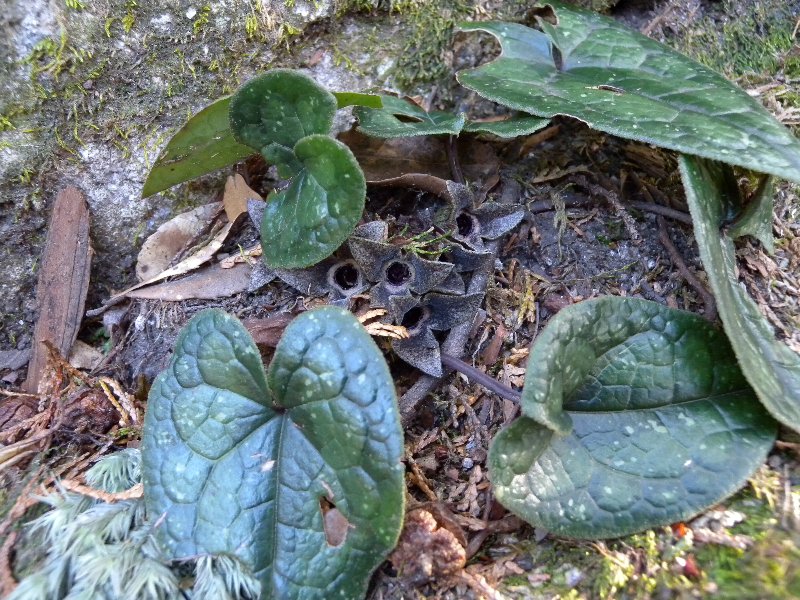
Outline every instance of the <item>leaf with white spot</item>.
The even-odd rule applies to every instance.
[[[548,118],[558,115],[568,115],[583,121],[593,128],[622,137],[646,142],[685,153],[706,157],[800,182],[800,142],[753,98],[715,72],[661,44],[627,28],[613,19],[554,0],[541,3],[552,8],[552,12],[543,9],[537,19],[538,29],[502,22],[472,22],[461,25],[462,31],[484,31],[495,37],[501,45],[501,55],[490,63],[458,73],[457,78],[462,85],[493,101],[517,110]]]
[[[241,144],[260,150],[272,144],[291,148],[303,137],[314,134],[329,134],[337,107],[337,98],[308,76],[290,69],[274,69],[250,80],[240,87],[232,97],[230,105],[230,127],[234,137]]]
[[[371,573],[397,542],[404,510],[403,442],[393,382],[381,352],[355,318],[345,310],[328,307],[302,314],[287,327],[266,375],[255,343],[240,322],[220,310],[207,310],[194,317],[180,333],[173,359],[151,388],[142,439],[143,476],[148,514],[156,525],[155,533],[166,555],[175,560],[199,554],[234,553],[260,578],[263,598],[362,598]]]
[[[696,315],[639,299],[606,297],[569,306],[553,317],[530,351],[521,403],[523,416],[495,436],[489,455],[490,474],[498,501],[531,524],[567,537],[592,538],[615,537],[689,518],[738,490],[761,464],[775,439],[776,424],[758,401],[741,372],[724,333]]]
[[[366,181],[357,161],[347,146],[335,139],[322,135],[311,135],[299,140],[292,152],[298,167],[289,187],[268,197],[262,220],[261,239],[264,260],[270,268],[298,268],[313,265],[330,256],[347,238],[355,227],[363,212],[366,193]]]

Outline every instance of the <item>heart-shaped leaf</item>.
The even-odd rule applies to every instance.
[[[231,100],[227,97],[214,102],[195,115],[173,136],[159,156],[149,173],[142,190],[143,199],[172,186],[195,178],[233,164],[254,153],[253,149],[237,142],[230,133],[228,111]]]
[[[404,494],[402,455],[403,443],[393,382],[380,350],[350,312],[329,307],[302,314],[286,328],[266,377],[255,343],[239,321],[219,310],[207,310],[194,317],[182,331],[169,367],[157,378],[149,396],[142,443],[144,486],[148,515],[156,524],[155,533],[167,556],[176,559],[205,553],[237,555],[261,580],[263,598],[362,598],[369,575],[397,542],[403,514]]]
[[[366,184],[362,171],[352,153],[343,143],[324,135],[311,135],[300,140],[294,148],[294,155],[302,168],[293,179],[288,188],[269,197],[265,208],[261,229],[263,255],[267,265],[273,268],[295,268],[309,266],[329,256],[345,241],[361,217],[365,204]]]
[[[707,157],[800,182],[800,142],[753,98],[714,72],[663,45],[625,27],[612,19],[553,0],[545,3],[553,8],[555,19],[539,17],[540,31],[512,23],[495,22],[469,23],[462,25],[462,31],[484,31],[496,37],[503,52],[494,62],[457,74],[459,83],[493,101],[515,109],[544,117],[568,115],[586,122],[590,127],[623,137],[650,143],[682,152]]]
[[[337,106],[337,98],[318,84],[311,78],[299,72],[287,69],[275,69],[252,79],[240,87],[232,98],[230,106],[230,127],[236,140],[243,144],[259,150],[271,144],[292,148],[300,139],[313,134],[329,134]]]
[[[226,97],[212,103],[190,119],[171,139],[152,167],[145,182],[142,193],[143,198],[165,190],[172,186],[195,178],[236,163],[254,153],[254,147],[246,146],[235,140],[230,128],[229,110],[231,98]],[[353,105],[381,108],[381,99],[379,95],[348,92],[332,92],[337,102],[337,107],[341,108]]]
[[[763,461],[775,438],[776,426],[746,383],[724,334],[696,315],[637,299],[607,297],[567,307],[553,317],[531,348],[522,400],[523,416],[496,436],[489,455],[490,473],[499,502],[532,524],[568,537],[591,538],[614,537],[689,518],[735,491]]]
[[[438,111],[427,112],[413,102],[393,96],[382,95],[382,108],[357,107],[354,112],[359,121],[359,131],[373,137],[384,138],[394,138],[441,134],[457,135],[462,131],[492,134],[505,139],[529,134],[542,128],[549,123],[548,119],[523,115],[495,121],[467,121],[464,115]]]
[[[723,325],[746,377],[757,393],[759,398],[772,415],[788,427],[800,432],[800,356],[775,338],[771,327],[756,304],[739,284],[736,269],[735,248],[732,239],[720,228],[723,222],[725,201],[723,191],[728,187],[726,183],[732,176],[728,166],[694,157],[681,156],[680,167],[701,258],[717,303]]]

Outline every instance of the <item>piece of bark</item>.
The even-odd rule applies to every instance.
[[[36,289],[38,316],[34,331],[33,349],[26,380],[23,386],[26,391],[36,393],[42,374],[47,362],[48,353],[43,343],[49,340],[65,357],[69,352],[77,336],[83,314],[89,282],[92,252],[89,237],[89,210],[83,194],[76,187],[68,187],[57,195],[52,213]]]
[[[243,323],[253,338],[256,344],[273,348],[276,347],[285,329],[294,317],[292,314],[283,312],[264,318],[251,318],[243,320]]]
[[[249,284],[252,268],[249,264],[239,263],[228,269],[224,269],[219,263],[203,267],[183,278],[157,284],[126,292],[128,297],[133,298],[169,301],[176,302],[188,299],[211,299],[226,298],[247,290]]]

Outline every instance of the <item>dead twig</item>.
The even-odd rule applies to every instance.
[[[124,500],[135,499],[143,498],[143,484],[139,483],[127,490],[115,493],[111,493],[96,489],[72,480],[62,480],[60,484],[65,490],[83,495],[98,500],[109,503],[113,503]]]
[[[697,291],[703,300],[705,307],[704,317],[713,323],[717,318],[717,310],[715,301],[713,295],[688,268],[681,255],[671,240],[664,218],[660,216],[657,218],[659,229],[659,239],[667,251],[671,260],[681,275],[690,286]]]

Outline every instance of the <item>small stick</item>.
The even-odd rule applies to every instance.
[[[684,212],[668,207],[653,203],[645,202],[629,202],[631,207],[658,215],[663,216],[687,225],[693,225],[692,220],[690,215]]]
[[[479,384],[485,388],[501,397],[518,403],[522,393],[507,386],[462,360],[449,354],[442,352],[441,357],[442,364],[465,375],[472,381]]]
[[[717,313],[716,304],[713,296],[707,289],[688,268],[679,252],[672,242],[667,229],[666,222],[662,216],[657,217],[659,228],[659,239],[666,249],[673,263],[677,268],[681,275],[691,287],[695,289],[702,298],[705,305],[705,312],[704,317],[711,322],[717,321]]]
[[[633,208],[663,216],[687,225],[692,225],[691,216],[684,212],[657,204],[648,202],[630,202],[629,205]],[[594,205],[598,203],[592,198],[569,197],[564,199],[565,208],[582,208]],[[531,214],[547,212],[555,210],[551,200],[537,200],[529,205],[528,209]]]

